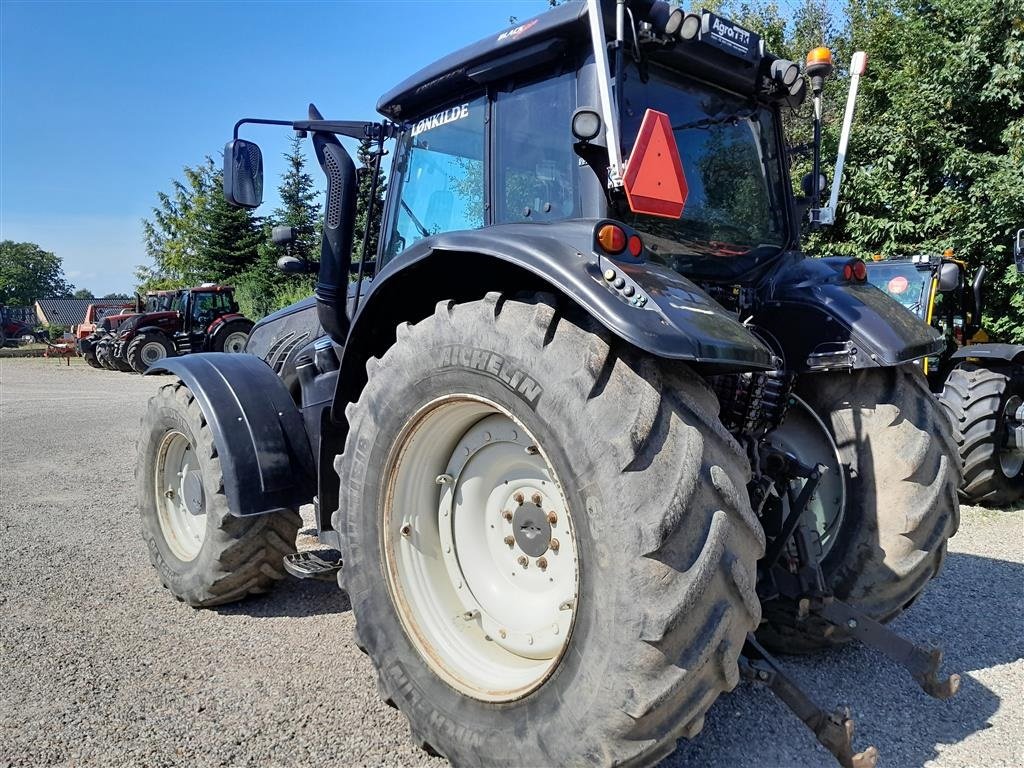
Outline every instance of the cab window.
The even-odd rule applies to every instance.
[[[578,159],[572,148],[571,117],[575,107],[575,74],[570,72],[557,77],[518,85],[513,89],[497,92],[495,100],[496,121],[495,136],[495,219],[498,223],[552,221],[578,216],[576,185]]]
[[[395,207],[385,253],[391,257],[423,238],[449,231],[480,228],[485,224],[484,201],[484,161],[486,98],[481,98],[460,102],[411,122],[410,128],[399,143],[394,179],[398,186]]]

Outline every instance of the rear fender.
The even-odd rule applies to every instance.
[[[147,373],[168,372],[178,376],[194,395],[211,430],[223,473],[224,487],[232,514],[242,516],[270,513],[285,508],[294,509],[312,501],[316,489],[315,469],[310,445],[301,414],[284,384],[261,359],[248,354],[198,353],[182,357],[166,358],[150,368]]]
[[[365,383],[365,360],[382,354],[395,339],[394,328],[402,322],[414,322],[432,314],[438,300],[468,301],[482,298],[487,292],[499,290],[507,294],[526,291],[545,291],[562,295],[623,341],[658,357],[689,362],[708,372],[772,369],[773,352],[695,284],[671,270],[644,259],[612,258],[598,253],[593,242],[599,220],[573,220],[548,224],[505,224],[472,231],[456,231],[422,239],[385,265],[358,306],[344,351],[340,384],[333,408],[336,420]],[[607,269],[616,273],[611,282],[603,277]]]
[[[752,324],[767,337],[785,358],[787,369],[795,371],[816,371],[894,366],[940,353],[945,349],[945,341],[940,333],[875,286],[841,280],[841,269],[848,259],[812,259],[793,254],[766,278]]]

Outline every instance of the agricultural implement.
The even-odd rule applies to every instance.
[[[939,329],[946,343],[940,352],[922,359],[923,369],[931,387],[950,416],[962,466],[961,500],[975,504],[1007,505],[1024,498],[1024,345],[992,343],[982,325],[986,269],[983,265],[968,282],[967,265],[948,252],[941,255],[919,255],[904,259],[892,259],[868,263],[868,279],[921,319]]]
[[[355,643],[375,664],[381,696],[407,717],[414,742],[458,765],[652,764],[700,731],[709,706],[744,677],[770,686],[844,766],[872,766],[877,752],[853,748],[851,719],[822,710],[790,679],[772,653],[811,653],[858,639],[903,666],[927,694],[948,699],[959,679],[940,675],[940,651],[916,646],[887,629],[938,572],[958,519],[959,461],[948,421],[915,362],[944,350],[942,335],[869,283],[861,259],[808,259],[800,250],[800,209],[816,228],[832,220],[841,172],[823,206],[819,139],[806,201],[793,196],[781,115],[811,95],[820,137],[821,92],[832,67],[828,50],[813,50],[804,68],[765,52],[757,35],[713,13],[687,14],[650,0],[566,4],[433,63],[380,98],[381,121],[326,121],[313,105],[303,120],[240,119],[225,152],[224,194],[232,204],[256,208],[262,199],[262,151],[238,134],[245,125],[282,125],[309,136],[328,183],[320,261],[282,257],[282,269],[317,274],[315,297],[268,317],[253,327],[245,354],[168,357],[151,367],[177,375],[150,402],[138,442],[138,498],[149,555],[167,589],[194,607],[221,605],[268,589],[285,574],[336,579],[349,596],[356,623]],[[377,253],[353,243],[358,172],[338,136],[370,142],[374,180],[389,140],[393,159]],[[295,553],[299,506],[312,502],[322,551]],[[865,61],[855,55],[848,115]]]

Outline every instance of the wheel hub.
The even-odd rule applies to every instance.
[[[531,501],[519,505],[515,511],[512,522],[513,533],[515,544],[529,556],[538,557],[547,552],[551,538],[551,526],[548,520],[548,514],[535,503]]]
[[[153,342],[144,346],[141,354],[142,358],[147,364],[151,364],[166,357],[166,350],[160,343]]]
[[[201,471],[197,469],[186,472],[183,479],[183,498],[187,511],[193,515],[200,515],[205,513],[204,505],[203,488]]]

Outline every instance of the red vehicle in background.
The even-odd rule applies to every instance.
[[[152,312],[169,309],[172,301],[179,292],[175,290],[147,291],[144,303],[139,296],[135,302],[112,305],[112,309],[108,311],[99,310],[93,311],[94,305],[90,305],[86,318],[86,322],[76,327],[76,350],[91,367],[119,370],[112,356],[112,345],[114,333],[125,320],[142,312]],[[82,335],[83,326],[90,322],[91,318],[94,326],[90,333]]]
[[[20,344],[29,343],[38,340],[38,335],[32,326],[11,317],[6,307],[0,303],[0,347],[8,345],[16,346]]]
[[[252,321],[242,315],[234,298],[234,287],[205,283],[199,286],[176,292],[169,308],[163,311],[147,312],[129,317],[118,328],[112,344],[112,358],[117,368],[143,373],[160,360],[167,357],[197,352],[243,352],[253,325]]]
[[[136,298],[135,302],[125,301],[93,303],[88,306],[83,322],[73,327],[73,333],[77,342],[87,338],[97,330],[100,321],[109,315],[126,315],[130,312],[136,313],[141,311],[140,300]]]

